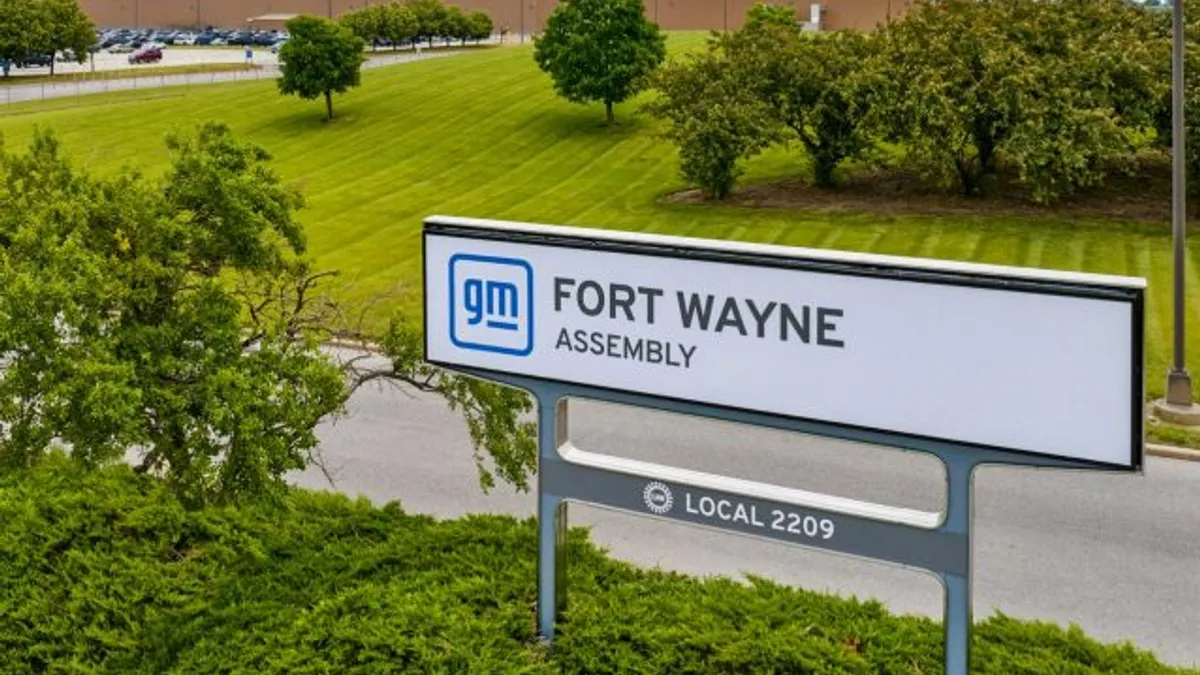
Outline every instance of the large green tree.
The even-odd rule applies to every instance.
[[[324,18],[306,15],[289,20],[286,25],[291,37],[280,49],[279,56],[281,76],[277,81],[281,93],[285,95],[295,94],[307,100],[325,96],[327,119],[333,120],[333,93],[343,93],[360,84],[364,42],[346,27]]]
[[[548,18],[544,33],[535,39],[534,57],[539,67],[551,77],[556,91],[570,102],[581,103],[596,101],[605,103],[607,122],[614,121],[613,105],[627,100],[646,86],[651,75],[666,58],[665,37],[657,25],[646,19],[642,0],[572,0],[558,5]]]
[[[0,0],[0,61],[17,61],[44,48],[47,42],[46,32],[48,27],[40,7],[35,0]]]
[[[920,0],[901,21],[894,22],[883,32],[885,77],[879,101],[893,138],[903,144],[910,158],[968,194],[980,194],[1004,158],[1032,188],[1036,200],[1048,201],[1079,186],[1095,184],[1106,174],[1106,166],[1130,150],[1142,126],[1147,124],[1165,82],[1153,76],[1161,57],[1146,12],[1117,0],[1076,1],[1004,0]]]
[[[385,33],[385,20],[384,13],[387,5],[373,5],[349,12],[338,17],[338,23],[346,28],[352,33],[366,43],[371,45],[374,50],[376,41],[382,39]]]
[[[427,41],[432,48],[434,38],[446,35],[447,29],[447,9],[442,0],[408,0],[406,5],[417,22],[416,37]]]
[[[486,11],[478,10],[469,14],[468,18],[470,29],[469,37],[477,41],[476,42],[490,38],[494,30],[494,24],[490,15]]]
[[[392,43],[394,50],[400,43],[416,39],[419,28],[416,17],[408,7],[399,3],[390,3],[382,6],[382,15],[381,22],[383,29],[382,37]]]
[[[742,79],[774,113],[781,125],[793,133],[811,158],[815,184],[827,187],[835,186],[835,170],[846,159],[858,157],[874,146],[877,131],[873,122],[872,101],[881,84],[876,55],[878,42],[865,34],[851,30],[812,34],[800,29],[792,7],[760,5],[749,12],[744,27],[719,41],[718,45],[728,53],[733,76]]]
[[[75,460],[88,467],[131,459],[141,471],[163,478],[187,502],[195,505],[275,495],[284,488],[286,474],[320,461],[316,423],[341,411],[350,393],[369,381],[391,381],[440,395],[466,418],[486,487],[498,476],[523,487],[536,461],[528,399],[523,393],[433,370],[422,361],[420,332],[398,317],[382,335],[359,334],[363,342],[377,344],[383,355],[341,357],[323,348],[334,330],[346,327],[350,311],[326,290],[333,273],[315,270],[305,254],[305,236],[294,215],[304,200],[271,170],[266,151],[237,139],[223,125],[207,124],[193,134],[170,136],[171,168],[158,179],[131,172],[98,179],[69,165],[52,135],[38,133],[28,154],[0,153],[0,387],[0,469],[35,465],[55,443],[64,443]]]
[[[685,179],[698,186],[707,199],[723,199],[729,195],[741,172],[740,162],[756,154],[772,143],[777,137],[778,122],[771,108],[736,70],[726,54],[717,48],[688,56],[684,61],[665,66],[654,75],[654,87],[658,95],[646,107],[650,112],[670,122],[666,135],[679,147],[680,171]]]
[[[40,0],[39,12],[43,26],[41,33],[43,40],[40,51],[52,54],[69,50],[77,63],[84,63],[88,57],[89,49],[95,44],[97,39],[95,26],[87,14],[82,11],[77,0]],[[55,61],[51,60],[51,74],[54,73]]]
[[[468,16],[460,7],[453,5],[449,5],[446,11],[444,36],[448,43],[452,40],[458,40],[464,45],[470,37],[472,33],[470,21]]]

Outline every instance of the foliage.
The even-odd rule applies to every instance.
[[[1036,0],[947,0],[917,2],[902,20],[891,23],[883,33],[885,80],[893,85],[881,96],[892,138],[902,142],[908,154],[943,180],[954,180],[965,194],[981,194],[1002,156],[1017,168],[1020,178],[1032,186],[1035,200],[1047,202],[1079,186],[1093,185],[1103,179],[1109,162],[1131,150],[1139,128],[1147,122],[1164,84],[1153,76],[1160,53],[1147,14],[1118,0],[1040,2]]]
[[[83,63],[87,60],[89,50],[97,41],[95,25],[79,5],[77,0],[40,0],[40,15],[44,40],[39,51],[52,54],[69,49],[75,62]],[[51,60],[50,73],[54,73],[55,61]]]
[[[351,391],[377,379],[403,383],[417,390],[437,394],[445,400],[451,409],[463,416],[474,447],[474,456],[482,488],[486,491],[495,486],[496,477],[522,491],[527,491],[529,478],[537,469],[536,424],[528,418],[533,409],[532,399],[524,392],[430,367],[424,360],[423,334],[420,328],[413,325],[397,313],[374,345],[370,344],[370,336],[358,343],[360,354],[349,359],[344,365],[353,383]],[[383,368],[371,364],[376,358],[372,346],[389,360]]]
[[[486,40],[492,36],[494,29],[494,24],[490,15],[486,11],[479,10],[470,13],[468,16],[469,26],[470,27],[469,38],[477,41]]]
[[[723,199],[730,193],[740,173],[739,162],[761,152],[774,138],[777,125],[769,105],[744,86],[744,80],[734,69],[728,58],[716,50],[694,55],[683,62],[666,66],[655,75],[654,84],[659,96],[646,106],[649,111],[671,123],[667,136],[679,147],[681,173],[685,179],[699,186],[706,199]]]
[[[338,21],[360,39],[374,47],[379,42],[390,42],[394,48],[399,44],[413,39],[417,34],[418,28],[416,18],[406,5],[396,2],[369,5],[357,10],[349,12],[339,17]]]
[[[392,43],[393,48],[402,43],[415,39],[418,34],[418,24],[416,18],[406,5],[398,3],[391,3],[380,6],[382,30],[381,38]]]
[[[749,13],[745,27],[718,43],[729,55],[733,70],[776,115],[782,125],[796,135],[812,160],[814,180],[819,186],[832,187],[835,183],[835,170],[844,160],[858,158],[875,145],[876,131],[872,116],[872,98],[882,85],[876,65],[877,41],[857,31],[841,31],[813,34],[802,31],[791,7],[760,5]]]
[[[385,31],[383,14],[387,5],[368,5],[361,9],[348,12],[338,17],[337,22],[365,43],[370,44],[382,39]]]
[[[379,673],[578,674],[941,673],[941,626],[927,619],[891,615],[878,603],[839,599],[755,579],[748,584],[637,569],[601,554],[578,529],[568,536],[570,602],[552,653],[537,644],[532,613],[536,597],[536,530],[533,521],[483,515],[441,522],[403,512],[395,502],[380,508],[341,495],[292,490],[280,504],[186,510],[159,483],[122,466],[87,474],[57,455],[35,470],[0,477],[0,620],[0,673],[75,672],[97,675]],[[974,673],[1185,674],[1128,645],[1101,645],[1077,630],[995,616],[978,622],[973,649]]]
[[[341,411],[348,396],[367,381],[382,380],[439,394],[466,419],[485,488],[495,484],[494,470],[484,469],[486,452],[500,478],[523,488],[536,465],[533,427],[524,418],[531,408],[524,393],[435,371],[423,363],[420,335],[397,320],[382,340],[388,367],[364,369],[361,358],[337,360],[322,349],[334,330],[347,326],[347,306],[325,295],[323,285],[334,273],[315,271],[305,257],[305,236],[294,216],[303,199],[268,167],[269,155],[261,148],[234,138],[224,125],[205,124],[193,135],[172,135],[167,143],[175,158],[166,174],[154,181],[132,171],[100,180],[74,170],[63,157],[55,136],[39,132],[28,155],[0,154],[0,319],[0,470],[37,465],[52,442],[66,443],[79,464],[93,467],[124,459],[136,460],[140,471],[162,477],[188,505],[279,496],[286,473],[319,461],[316,424]]]
[[[45,45],[47,28],[39,6],[36,0],[0,0],[0,61],[17,61],[29,55],[35,54]]]
[[[656,25],[645,18],[645,9],[641,0],[574,0],[558,5],[547,20],[544,33],[535,39],[534,57],[540,69],[550,76],[558,93],[571,102],[580,103],[599,101],[605,104],[607,122],[613,122],[613,105],[627,100],[647,85],[650,75],[666,58],[665,37]]]
[[[472,31],[469,17],[461,8],[452,5],[447,7],[444,20],[444,25],[443,36],[448,42],[452,40],[458,40],[465,45],[467,39],[471,37]]]
[[[290,20],[286,25],[291,37],[279,50],[281,76],[278,80],[279,91],[285,95],[296,94],[306,101],[324,95],[328,121],[333,119],[332,94],[343,93],[360,84],[361,76],[363,41],[348,29],[325,18],[303,15]]]
[[[441,0],[408,0],[407,6],[415,19],[417,24],[416,37],[426,40],[432,48],[434,38],[447,35],[447,9]]]
[[[91,466],[122,458],[134,446],[142,448],[142,469],[166,476],[189,503],[275,492],[284,472],[303,467],[317,440],[312,429],[321,417],[340,408],[345,391],[340,372],[320,355],[317,342],[293,335],[300,316],[289,314],[286,288],[305,276],[303,235],[292,214],[303,202],[264,165],[269,156],[259,148],[234,140],[222,125],[206,125],[194,137],[172,136],[167,143],[176,156],[172,169],[158,182],[131,173],[103,182],[74,171],[62,157],[54,137],[38,135],[28,156],[3,155],[0,234],[0,354],[7,364],[0,378],[0,466],[27,466],[37,462],[53,439],[70,444],[74,457]],[[248,326],[240,314],[249,306],[252,316]]]
[[[70,50],[75,61],[82,63],[87,59],[88,51],[96,42],[95,26],[79,6],[78,0],[0,0],[0,60],[10,60],[16,62],[28,56],[48,54]],[[55,60],[50,61],[50,73],[54,74]]]
[[[1185,37],[1184,68],[1185,85],[1184,90],[1184,139],[1187,177],[1190,190],[1194,193],[1200,193],[1200,42],[1196,41],[1200,33],[1200,3],[1195,0],[1184,0]],[[1157,145],[1169,152],[1172,147],[1172,89],[1168,87],[1161,92],[1155,123]],[[1162,12],[1157,15],[1156,29],[1164,52],[1170,50],[1172,37],[1171,12]],[[1159,79],[1169,82],[1172,75],[1170,57],[1165,55],[1160,61]]]

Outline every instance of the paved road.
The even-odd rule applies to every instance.
[[[273,58],[266,62],[256,53],[255,59],[262,67],[257,70],[168,75],[150,75],[143,77],[93,81],[73,80],[66,79],[51,83],[25,85],[15,84],[0,87],[0,105],[46,99],[72,97],[119,91],[181,86],[196,86],[229,82],[274,79],[278,74],[278,64]],[[424,50],[419,56],[411,52],[403,52],[373,57],[363,64],[365,70],[432,58],[446,57],[466,53],[461,50],[436,48],[432,50]],[[229,52],[215,50],[209,53],[227,57]],[[233,52],[235,58],[239,53]]]
[[[1104,640],[1129,639],[1172,663],[1200,665],[1200,513],[1190,507],[1200,501],[1200,464],[1150,457],[1145,477],[986,468],[977,475],[975,613],[980,619],[998,609],[1009,615],[1078,624]],[[721,470],[735,476],[913,508],[940,510],[944,494],[938,465],[922,456],[703,421],[686,421],[656,413],[575,401],[572,406],[572,437],[581,448],[701,470]],[[363,389],[352,402],[352,416],[322,427],[323,451],[336,470],[339,489],[379,501],[399,499],[408,510],[446,517],[485,511],[525,516],[534,514],[533,496],[500,489],[485,497],[479,489],[463,424],[436,399],[410,396],[392,389]],[[800,586],[880,599],[899,612],[941,616],[941,585],[930,575],[690,526],[663,523],[594,507],[571,505],[572,524],[590,526],[595,540],[618,557],[640,564],[702,575],[753,573]],[[314,469],[297,478],[302,485],[329,487]]]

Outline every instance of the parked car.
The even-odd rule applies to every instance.
[[[163,57],[162,49],[156,46],[151,46],[139,50],[133,53],[129,57],[129,64],[155,63],[160,61]]]
[[[278,54],[283,45],[288,42],[288,38],[285,38],[278,41],[271,45],[270,50],[271,54]]]
[[[127,43],[118,43],[108,48],[107,52],[114,54],[134,53],[136,50],[133,46]]]
[[[47,67],[53,64],[54,58],[54,54],[32,54],[16,61],[15,64],[18,68],[37,67]]]

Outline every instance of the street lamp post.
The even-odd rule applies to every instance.
[[[1186,257],[1185,241],[1186,235],[1186,180],[1184,106],[1185,81],[1184,74],[1184,39],[1183,0],[1173,0],[1172,78],[1172,118],[1173,198],[1172,207],[1174,250],[1174,323],[1173,366],[1168,375],[1166,398],[1168,404],[1178,406],[1192,406],[1191,380],[1185,363],[1185,333],[1186,311],[1185,301]]]

